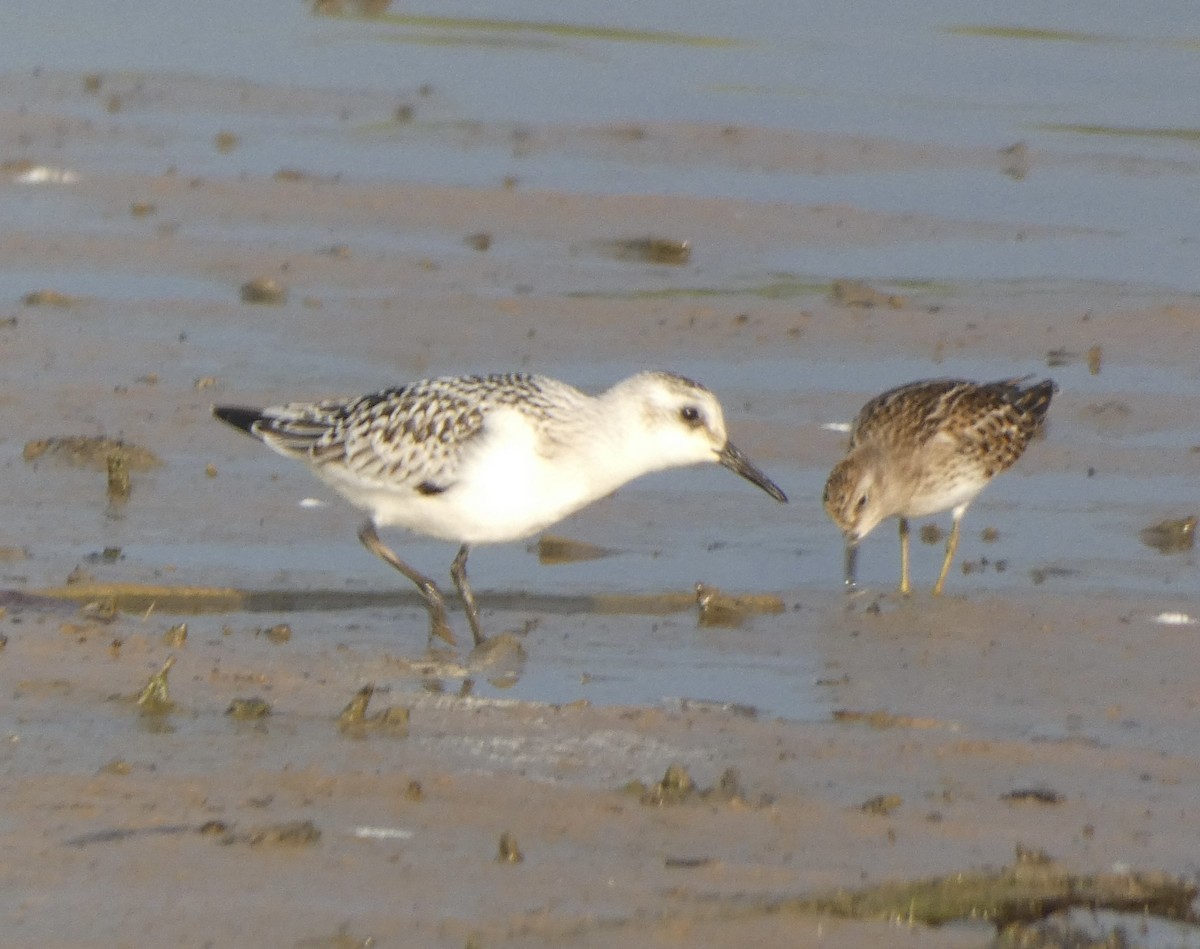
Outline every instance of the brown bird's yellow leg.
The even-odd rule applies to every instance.
[[[952,528],[946,544],[945,556],[938,579],[932,591],[933,595],[940,596],[958,545],[961,513],[955,513]]]
[[[382,543],[372,522],[367,520],[359,530],[358,537],[364,546],[398,571],[416,585],[426,603],[430,618],[430,641],[436,636],[453,645],[457,643],[446,619],[444,599],[439,589],[432,580],[405,564],[392,550]]]
[[[899,534],[901,550],[901,578],[899,592],[906,596],[910,594],[909,569],[909,525],[906,518],[899,517]]]

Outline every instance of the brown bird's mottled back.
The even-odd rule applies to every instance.
[[[853,588],[856,545],[885,518],[896,516],[901,520],[901,592],[908,592],[908,518],[952,509],[954,521],[942,570],[933,592],[940,593],[957,545],[959,522],[967,507],[992,478],[1013,465],[1042,426],[1056,387],[1050,379],[1025,387],[1021,378],[983,384],[949,379],[916,382],[887,391],[864,404],[852,426],[848,453],[829,476],[824,495],[825,508],[847,539],[846,585]]]

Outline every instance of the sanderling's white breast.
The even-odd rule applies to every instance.
[[[280,454],[304,461],[329,485],[370,516],[358,534],[367,547],[418,585],[430,609],[431,633],[452,641],[437,584],[405,564],[379,540],[376,526],[398,526],[462,544],[450,571],[465,605],[476,645],[483,641],[465,567],[470,545],[515,540],[534,534],[644,473],[693,464],[717,461],[784,502],[786,496],[728,441],[721,405],[710,391],[685,377],[663,372],[644,372],[628,378],[595,397],[548,377],[520,374],[437,378],[360,397],[291,404],[263,409],[215,406],[215,416],[254,436]]]

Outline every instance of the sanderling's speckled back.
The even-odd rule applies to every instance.
[[[1050,379],[1025,387],[1021,378],[982,384],[958,380],[926,380],[898,387],[873,398],[862,408],[852,426],[848,454],[833,468],[824,491],[825,510],[843,532],[846,541],[845,582],[848,590],[855,589],[857,544],[884,519],[898,515],[901,546],[901,593],[909,593],[909,519],[951,509],[954,523],[947,541],[944,560],[933,594],[940,595],[957,547],[960,522],[969,504],[997,474],[1012,466],[1041,427],[1056,387]]]
[[[380,541],[375,527],[398,526],[461,545],[450,569],[477,645],[483,642],[475,601],[466,575],[466,562],[471,545],[518,540],[536,533],[642,474],[692,464],[716,461],[785,503],[786,495],[728,441],[721,405],[708,389],[679,375],[654,371],[633,375],[594,397],[567,384],[538,375],[514,374],[437,378],[354,398],[290,404],[262,409],[218,405],[212,411],[220,419],[256,437],[280,454],[306,462],[321,479],[370,516],[358,532],[362,544],[418,585],[429,608],[432,635],[454,642],[446,622],[443,598],[435,583],[403,562]]]

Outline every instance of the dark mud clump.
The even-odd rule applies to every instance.
[[[886,307],[892,309],[903,309],[908,303],[903,296],[884,293],[859,280],[847,279],[837,279],[832,282],[830,292],[831,298],[835,305],[851,308],[867,309],[877,307]]]
[[[771,595],[753,595],[735,596],[725,594],[717,588],[698,582],[695,589],[698,612],[698,625],[702,627],[714,627],[737,628],[743,626],[749,617],[755,614],[781,614],[785,608],[781,598]]]
[[[600,559],[617,553],[617,551],[565,537],[549,534],[540,536],[536,545],[536,551],[540,564],[552,565]]]
[[[514,864],[523,862],[525,858],[514,835],[510,832],[506,831],[500,834],[498,847],[497,862],[508,864]]]
[[[687,264],[691,257],[691,245],[688,240],[650,236],[646,237],[614,240],[600,243],[601,252],[618,260],[625,261],[679,266]]]
[[[109,473],[111,457],[120,456],[122,465],[127,472],[146,472],[162,467],[163,461],[150,450],[118,439],[87,436],[64,436],[32,440],[26,443],[23,450],[23,458],[28,463],[54,462],[73,467],[91,469]]]
[[[22,299],[23,304],[28,307],[43,306],[61,308],[69,308],[83,302],[85,298],[69,295],[50,289],[44,289],[27,293]]]
[[[393,737],[403,738],[408,736],[410,712],[406,707],[390,706],[371,716],[367,716],[367,709],[375,688],[372,684],[368,684],[359,691],[338,717],[338,728],[342,733],[355,738],[364,738],[371,734],[383,734]]]
[[[169,656],[158,672],[151,676],[134,701],[143,715],[165,715],[174,709],[175,703],[170,699],[168,684],[168,675],[176,660],[174,656]]]
[[[1191,550],[1194,546],[1196,525],[1199,521],[1196,515],[1190,515],[1182,518],[1164,520],[1141,530],[1140,537],[1143,544],[1157,550],[1164,555]]]
[[[226,710],[225,714],[236,720],[243,721],[250,721],[262,719],[272,714],[270,704],[265,700],[259,697],[234,698]]]
[[[243,303],[263,305],[281,305],[287,301],[287,290],[285,286],[273,278],[267,277],[259,277],[251,280],[243,284],[240,289],[240,297]]]
[[[641,803],[648,806],[671,806],[690,803],[734,803],[749,804],[736,769],[728,768],[720,775],[717,784],[707,789],[702,789],[697,786],[686,768],[678,764],[672,764],[666,770],[661,780],[649,786],[640,781],[634,781],[625,786],[624,792],[637,795]],[[769,802],[765,800],[757,802],[764,805]]]

